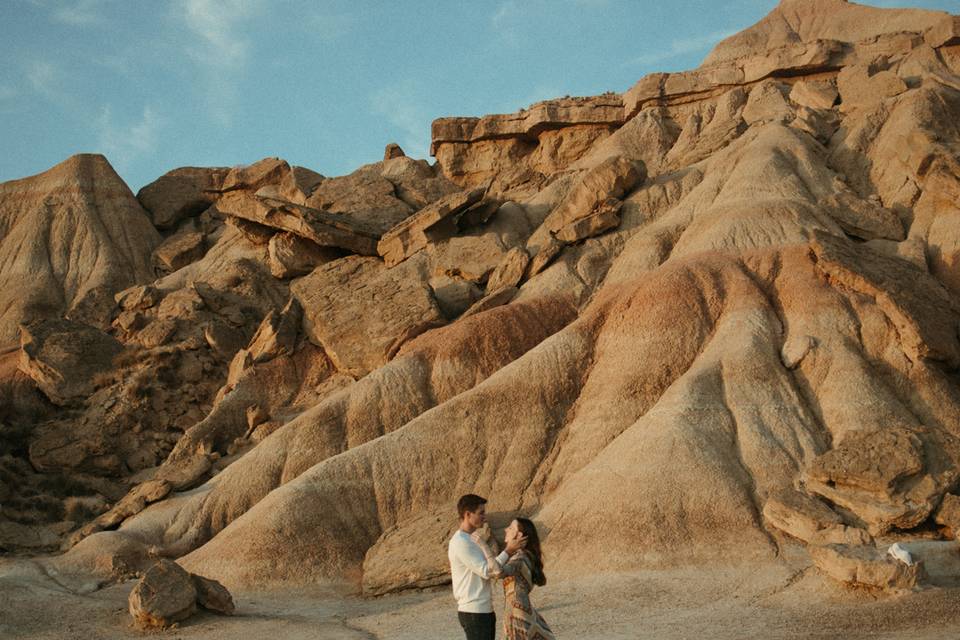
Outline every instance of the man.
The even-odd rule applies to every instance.
[[[495,639],[496,619],[493,610],[491,585],[492,575],[484,554],[473,538],[473,534],[486,523],[486,499],[474,494],[467,494],[460,498],[457,505],[460,522],[459,528],[449,542],[448,557],[450,562],[454,596],[458,604],[458,618],[468,640],[491,640]],[[498,555],[495,561],[501,565],[505,564],[510,556],[525,545],[525,538],[520,538],[507,544],[506,549]]]

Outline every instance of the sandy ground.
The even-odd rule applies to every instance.
[[[721,569],[680,569],[569,577],[534,591],[534,602],[560,637],[584,639],[781,638],[870,638],[911,640],[960,637],[960,589],[932,587],[895,596],[850,589],[830,582],[812,569],[779,564]],[[448,587],[364,600],[343,590],[316,587],[294,591],[234,592],[238,613],[230,618],[202,612],[173,629],[145,633],[133,629],[126,605],[132,582],[115,585],[82,596],[62,588],[30,560],[0,558],[0,638],[71,639],[157,638],[217,640],[231,638],[310,639],[455,639],[463,637],[457,624],[454,604]],[[496,607],[502,607],[502,593],[496,590]]]

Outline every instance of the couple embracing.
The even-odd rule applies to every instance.
[[[504,551],[495,557],[479,530],[486,522],[486,499],[473,494],[466,494],[459,499],[457,507],[461,525],[449,542],[448,553],[451,569],[454,596],[458,603],[458,617],[468,640],[491,640],[495,638],[496,618],[493,611],[491,583],[494,579],[502,578],[506,600],[504,628],[507,640],[554,640],[553,634],[543,619],[530,604],[529,594],[535,585],[542,586],[546,583],[539,540],[534,524],[526,518],[515,518],[506,530]]]

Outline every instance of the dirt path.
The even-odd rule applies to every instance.
[[[824,580],[812,570],[767,565],[726,569],[653,571],[585,577],[567,577],[534,592],[535,603],[561,638],[593,639],[774,638],[868,638],[920,640],[960,636],[960,589],[930,588],[896,597],[850,590]],[[85,595],[69,593],[28,560],[0,560],[0,638],[87,640],[153,637],[206,640],[241,638],[359,640],[404,640],[461,637],[448,587],[365,600],[334,589],[234,593],[239,613],[231,618],[201,612],[175,629],[145,634],[134,629],[125,604],[132,583],[116,585]],[[502,594],[496,593],[496,607],[502,607]]]

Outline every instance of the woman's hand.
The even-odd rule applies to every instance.
[[[510,555],[512,555],[521,549],[525,548],[527,540],[526,536],[524,536],[517,530],[513,536],[508,533],[505,539],[505,551]]]

